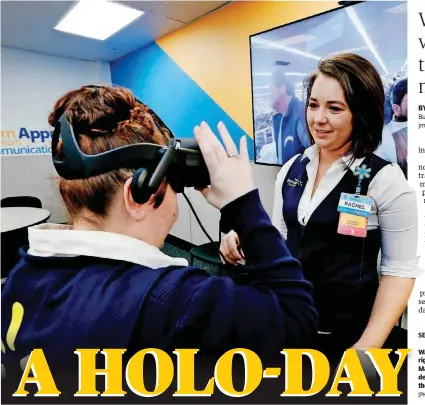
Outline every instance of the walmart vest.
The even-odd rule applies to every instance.
[[[342,179],[312,214],[306,226],[299,225],[298,216],[298,207],[308,179],[306,168],[309,158],[299,156],[290,167],[282,187],[283,203],[283,216],[288,230],[287,245],[293,256],[299,258],[303,266],[305,278],[313,283],[314,295],[320,318],[319,330],[326,332],[339,333],[350,336],[353,341],[359,337],[367,324],[372,309],[379,284],[377,269],[377,259],[381,244],[380,229],[369,230],[366,238],[361,238],[337,234],[338,223],[340,214],[337,210],[341,192],[354,193],[359,179],[348,169]],[[361,186],[361,195],[367,195],[370,182],[377,173],[389,163],[374,154],[371,159],[367,158],[365,162],[372,170],[370,179],[363,179]]]

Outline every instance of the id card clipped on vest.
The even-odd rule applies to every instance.
[[[338,228],[337,232],[344,235],[348,235],[365,238],[367,236],[368,218],[370,215],[372,203],[372,198],[370,197],[346,193],[342,193],[339,201],[338,210],[340,213]]]
[[[361,186],[361,182],[365,177],[369,179],[371,169],[368,169],[364,164],[361,168],[357,167],[354,174],[359,177],[359,182],[356,188],[356,194],[342,193],[340,199],[338,206],[338,212],[340,212],[339,222],[337,232],[340,234],[364,238],[367,236],[368,223],[368,219],[370,215],[372,206],[372,198],[367,196],[360,195]]]

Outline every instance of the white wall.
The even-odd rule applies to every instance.
[[[1,47],[1,129],[13,129],[23,127],[34,129],[49,130],[47,119],[56,100],[62,95],[70,90],[89,84],[111,84],[111,79],[109,62],[93,62],[54,56]],[[50,222],[66,222],[66,216],[57,193],[54,179],[55,171],[49,155],[38,156],[24,155],[19,157],[1,156],[1,197],[24,195],[32,195],[40,198],[43,204],[51,213]]]
[[[93,62],[53,56],[1,47],[1,129],[11,129],[23,127],[34,129],[48,129],[47,118],[56,100],[66,92],[86,84],[111,84],[109,63]],[[58,194],[55,178],[56,174],[49,155],[39,156],[23,155],[19,157],[1,156],[1,198],[19,195],[32,195],[40,198],[43,204],[51,213],[50,222],[65,222],[67,219]],[[207,238],[202,231],[183,196],[179,195],[179,217],[170,234],[197,245],[208,242]],[[263,205],[271,216],[275,180],[279,168],[252,164],[254,182],[259,189]],[[203,225],[214,240],[218,240],[219,211],[208,204],[200,193],[192,189],[187,189],[186,194],[190,199]]]

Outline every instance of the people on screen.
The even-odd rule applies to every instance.
[[[392,89],[392,120],[383,128],[382,143],[376,153],[384,159],[391,162],[398,163],[407,178],[407,165],[408,141],[407,137],[408,131],[408,81],[406,77],[397,82]]]
[[[263,163],[263,159],[270,163],[275,158],[275,163],[282,165],[284,164],[295,155],[304,151],[309,145],[308,133],[305,125],[304,108],[302,101],[295,95],[295,86],[285,73],[280,70],[273,71],[270,89],[270,104],[275,113],[272,118],[273,136],[274,141],[272,144],[275,149],[275,156],[270,145],[265,145],[260,152],[258,161]]]

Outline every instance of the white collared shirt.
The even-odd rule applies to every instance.
[[[368,230],[381,228],[381,274],[385,275],[414,278],[418,277],[421,272],[417,265],[419,260],[417,255],[418,223],[417,205],[415,192],[408,184],[399,166],[390,164],[379,171],[370,183],[368,194],[373,200],[371,214],[369,218]],[[307,149],[304,153],[310,160],[306,167],[308,180],[298,206],[298,220],[301,225],[305,226],[316,209],[341,180],[346,173],[345,169],[349,163],[350,157],[344,156],[333,163],[319,184],[313,197],[311,198],[319,162],[319,152],[316,144]],[[282,213],[283,202],[282,191],[283,183],[289,169],[299,154],[296,155],[284,165],[278,174],[275,186],[275,191],[272,220],[284,239],[287,239],[287,228]],[[361,164],[364,158],[355,160],[349,168],[353,171]]]
[[[175,258],[168,256],[162,252],[156,247],[129,236],[101,231],[91,231],[73,230],[71,226],[47,223],[28,228],[29,246],[28,254],[35,256],[49,257],[54,256],[64,256],[69,257],[82,255],[123,261],[145,266],[149,268],[154,269],[172,266],[188,266],[187,260],[183,258]]]

